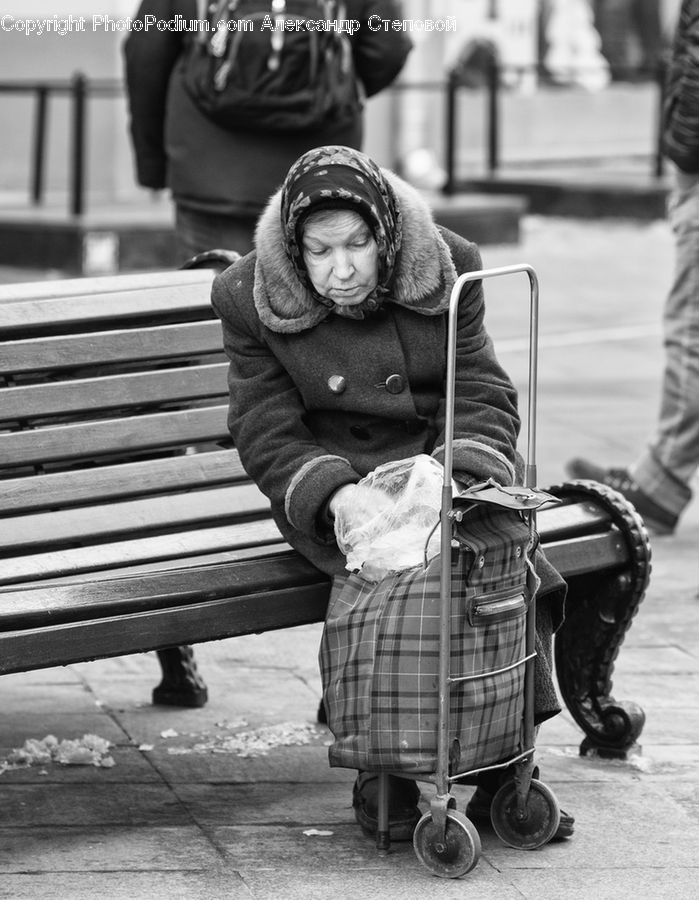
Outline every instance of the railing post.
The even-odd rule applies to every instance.
[[[391,161],[391,164],[396,171],[400,169],[401,161],[400,155],[402,111],[404,107],[404,95],[400,85],[394,86],[394,90],[389,93],[389,101],[390,105],[389,109],[390,123],[389,148],[388,156]]]
[[[451,196],[455,191],[455,167],[456,145],[456,104],[458,81],[457,74],[453,70],[448,73],[445,96],[446,100],[445,121],[446,125],[445,144],[445,163],[446,177],[442,192]]]
[[[85,162],[86,114],[87,79],[82,73],[77,73],[73,76],[71,89],[72,103],[72,139],[70,169],[70,213],[77,216],[84,212]]]
[[[654,177],[660,179],[664,174],[663,131],[663,114],[666,95],[666,65],[665,60],[661,59],[656,68],[656,81],[658,89],[658,102],[656,120],[655,150],[654,159]]]
[[[46,85],[38,85],[36,92],[36,100],[32,159],[33,163],[31,192],[33,206],[40,205],[43,199],[44,181],[44,168],[47,114],[49,90]]]
[[[487,165],[489,174],[493,175],[499,168],[499,102],[500,68],[497,60],[494,56],[489,62],[488,73],[487,120],[486,124],[487,132]]]

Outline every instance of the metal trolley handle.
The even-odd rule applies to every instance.
[[[467,283],[492,277],[524,272],[528,275],[530,284],[529,361],[529,382],[527,428],[527,440],[525,486],[530,487],[536,486],[536,416],[537,408],[536,399],[537,391],[539,292],[538,279],[535,271],[529,264],[516,264],[508,266],[465,273],[458,277],[451,292],[449,307],[447,355],[446,388],[445,452],[444,456],[445,482],[451,484],[453,465],[454,412],[456,355],[456,324],[459,304],[463,287]]]
[[[529,345],[529,376],[525,486],[531,488],[536,487],[536,436],[539,286],[535,270],[528,264],[513,265],[464,273],[457,278],[450,296],[448,323],[445,426],[444,477],[441,502],[441,591],[439,703],[437,763],[435,778],[438,795],[448,795],[449,698],[451,623],[450,619],[451,603],[451,541],[453,492],[452,487],[456,356],[456,329],[458,309],[464,284],[493,277],[526,272],[530,285]],[[527,673],[525,690],[533,699],[533,659],[527,662]],[[533,722],[525,722],[525,740],[529,746],[533,736]],[[529,640],[533,643],[533,614],[528,618]],[[534,510],[530,514],[530,529],[534,528]]]

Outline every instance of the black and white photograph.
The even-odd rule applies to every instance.
[[[0,0],[0,900],[451,900],[695,900],[699,875],[699,413],[699,0]]]

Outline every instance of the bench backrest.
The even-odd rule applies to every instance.
[[[276,529],[265,521],[257,531],[251,520],[268,518],[268,503],[244,474],[227,432],[227,365],[222,349],[221,327],[210,306],[211,269],[72,280],[0,287],[0,518],[0,584],[91,571],[186,554],[205,554],[233,546],[229,527],[245,519],[248,544],[278,539]],[[167,534],[178,531],[176,547]]]
[[[140,568],[213,564],[277,552],[285,546],[269,514],[269,502],[245,474],[228,435],[226,369],[220,325],[210,307],[211,269],[0,286],[0,586],[63,578],[86,579],[96,572],[131,573]],[[551,559],[566,576],[622,564],[625,556],[604,509],[582,502],[542,512],[538,524]]]

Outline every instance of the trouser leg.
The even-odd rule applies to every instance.
[[[252,215],[231,216],[215,215],[176,205],[176,220],[175,225],[177,244],[177,250],[181,263],[200,253],[215,249],[232,250],[244,255],[252,249],[256,217]]]
[[[675,237],[676,253],[674,280],[666,302],[664,315],[665,359],[661,404],[656,434],[647,450],[631,469],[631,474],[643,491],[663,507],[679,515],[691,499],[690,482],[699,465],[699,177],[673,190],[668,207],[670,223]]]

